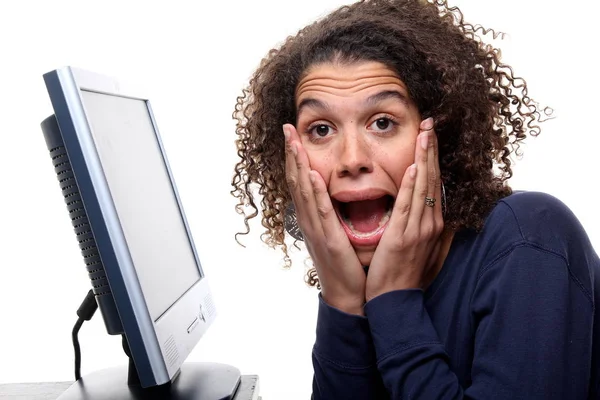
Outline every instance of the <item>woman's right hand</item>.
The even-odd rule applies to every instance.
[[[334,209],[324,181],[319,173],[311,169],[309,159],[294,126],[286,123],[283,127],[286,143],[286,179],[295,208],[298,225],[303,235],[305,244],[316,269],[321,287],[321,294],[327,304],[347,313],[364,315],[365,291],[366,275],[354,250],[350,243]]]

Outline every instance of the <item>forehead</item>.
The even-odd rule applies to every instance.
[[[406,98],[408,98],[408,91],[406,86],[396,73],[384,64],[377,62],[357,62],[348,64],[336,63],[327,63],[315,65],[309,68],[297,85],[295,98],[296,106],[306,98],[326,94],[344,97],[357,97],[381,90],[398,91]]]

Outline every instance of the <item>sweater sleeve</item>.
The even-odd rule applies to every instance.
[[[470,385],[462,388],[450,367],[448,357],[424,306],[424,299],[422,290],[404,290],[387,293],[372,300],[365,306],[377,358],[377,364],[387,390],[393,399],[586,399],[589,388],[593,310],[591,297],[570,273],[568,262],[561,256],[529,244],[520,244],[505,252],[480,271],[477,284],[471,302],[472,328],[475,332],[474,355]]]
[[[376,365],[375,353],[368,323],[365,317],[348,314],[328,305],[319,294],[319,308],[317,320],[316,339],[312,354],[312,359],[314,371],[313,380],[313,399],[317,400],[342,399],[380,400],[389,398],[386,392]]]

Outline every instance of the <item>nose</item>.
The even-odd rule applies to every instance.
[[[337,171],[337,175],[340,177],[349,176],[356,176],[365,173],[369,173],[373,171],[373,164],[371,154],[370,147],[363,136],[360,132],[346,132],[342,134],[341,149],[339,153],[339,159]]]

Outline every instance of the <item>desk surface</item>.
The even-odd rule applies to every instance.
[[[64,391],[68,389],[73,382],[44,382],[28,383],[6,384],[0,384],[0,400],[56,400]],[[258,395],[258,375],[242,375],[240,386],[233,400],[258,400],[262,399]]]

